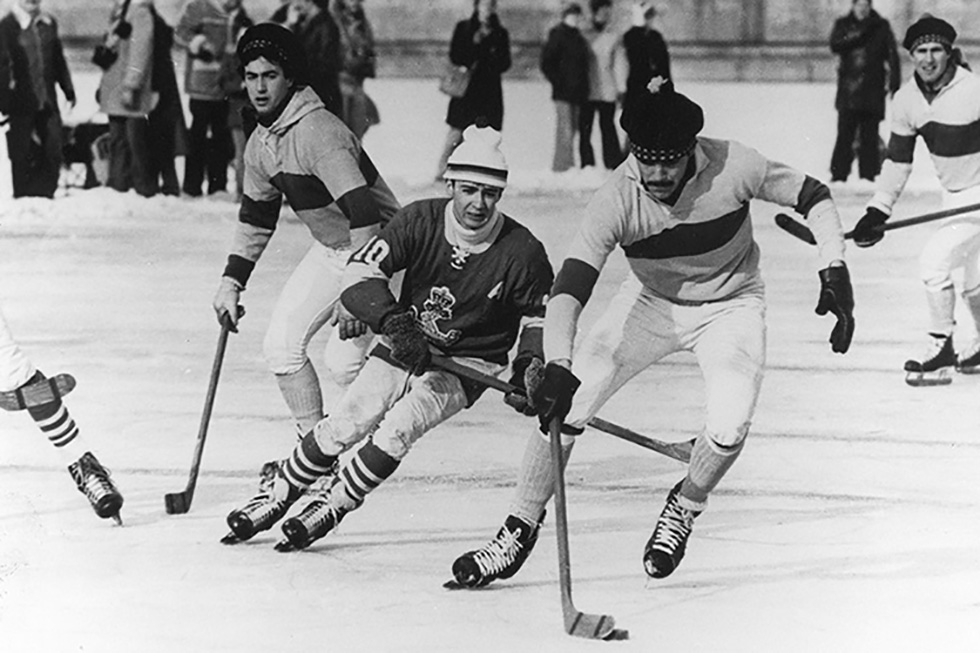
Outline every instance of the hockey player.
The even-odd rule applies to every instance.
[[[270,490],[228,516],[228,524],[239,540],[270,528],[316,480],[331,473],[341,454],[371,435],[343,465],[328,490],[309,492],[310,499],[299,513],[282,523],[285,538],[277,549],[304,548],[333,529],[347,513],[360,506],[368,493],[392,475],[419,437],[474,402],[484,389],[430,365],[432,352],[451,357],[489,374],[501,373],[520,331],[520,344],[512,366],[515,380],[523,386],[524,368],[541,354],[541,329],[545,299],[554,278],[543,246],[526,228],[496,209],[507,179],[507,165],[498,147],[499,133],[490,128],[471,126],[464,132],[464,140],[450,156],[445,176],[451,198],[421,200],[404,207],[380,234],[356,252],[348,265],[343,302],[352,314],[379,332],[390,351],[376,348],[336,408],[300,440]],[[400,298],[396,301],[387,282],[398,270],[405,273]]]
[[[921,136],[930,152],[943,192],[942,201],[944,209],[980,203],[980,79],[963,66],[953,44],[957,35],[951,24],[937,17],[925,15],[908,28],[902,44],[910,53],[915,70],[912,78],[894,95],[888,155],[877,181],[875,194],[854,230],[855,244],[867,248],[882,240],[884,234],[874,228],[885,224],[911,172],[916,138]],[[929,345],[924,357],[906,361],[907,380],[912,386],[950,383],[949,369],[955,367],[963,371],[972,371],[980,366],[980,338],[957,354],[953,344],[955,293],[951,272],[958,267],[964,269],[962,295],[977,327],[980,331],[980,212],[946,219],[926,243],[920,255],[919,273],[925,287],[929,316]]]
[[[99,518],[111,518],[121,524],[120,511],[124,499],[111,480],[109,472],[86,447],[75,422],[60,397],[74,388],[74,381],[68,374],[49,379],[35,367],[16,343],[1,311],[0,313],[0,406],[7,410],[26,410],[41,431],[58,451],[78,489],[84,494]]]
[[[648,92],[626,104],[620,121],[629,138],[631,154],[588,204],[584,221],[558,274],[547,308],[544,333],[545,366],[542,379],[529,374],[525,380],[544,433],[553,418],[563,418],[563,456],[569,456],[575,437],[606,401],[636,374],[674,351],[693,351],[704,376],[707,413],[703,431],[696,439],[687,476],[674,486],[642,554],[646,574],[658,579],[670,575],[681,561],[695,519],[706,507],[708,496],[739,455],[747,435],[763,375],[765,355],[765,302],[749,211],[750,199],[761,199],[794,209],[807,216],[818,242],[820,291],[816,314],[832,313],[838,318],[829,339],[833,352],[846,353],[853,333],[852,294],[838,213],[826,185],[735,142],[696,136],[704,124],[702,109],[658,76],[648,87]],[[482,548],[462,555],[453,565],[455,580],[463,586],[476,587],[516,574],[534,544],[555,483],[548,439],[535,432],[529,439],[510,512],[495,538]],[[578,320],[609,254],[618,244],[625,252],[631,273],[583,342],[573,348]]]
[[[296,37],[287,28],[269,22],[250,27],[238,42],[237,53],[249,98],[258,116],[258,124],[246,145],[244,189],[234,243],[213,303],[219,322],[225,314],[237,328],[240,295],[275,230],[284,196],[313,236],[313,244],[285,284],[276,303],[264,341],[264,353],[296,425],[298,436],[310,431],[324,415],[319,378],[307,354],[308,342],[323,326],[341,321],[326,345],[326,361],[337,384],[347,385],[363,362],[372,335],[363,326],[338,312],[343,270],[350,253],[371,239],[400,206],[359,142],[341,120],[328,111],[312,89],[303,85],[305,61]]]

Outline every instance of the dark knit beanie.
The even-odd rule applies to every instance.
[[[269,61],[282,67],[285,77],[294,81],[304,82],[307,72],[305,55],[297,38],[288,28],[276,23],[265,22],[253,26],[246,30],[237,44],[237,55],[240,67],[244,68],[250,62],[260,57],[264,57]]]
[[[631,151],[638,160],[645,163],[667,162],[676,160],[693,152],[697,141],[696,137],[704,125],[703,111],[700,106],[685,96],[675,91],[672,82],[659,76],[653,78],[644,92],[639,93],[627,102],[623,110],[620,123],[629,138]]]
[[[934,42],[941,44],[949,53],[957,36],[957,32],[948,22],[925,13],[921,18],[908,28],[903,41],[903,47],[910,52],[923,43]]]

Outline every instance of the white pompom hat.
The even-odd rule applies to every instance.
[[[467,181],[497,187],[502,189],[506,187],[508,172],[508,167],[504,156],[499,147],[502,138],[499,132],[490,127],[478,127],[472,124],[463,132],[463,142],[450,154],[444,178],[449,181]]]

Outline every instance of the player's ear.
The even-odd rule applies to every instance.
[[[446,183],[446,187],[447,195],[452,196],[454,192],[454,182],[451,180],[446,180],[445,183]]]

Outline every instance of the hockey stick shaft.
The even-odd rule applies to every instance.
[[[887,222],[876,229],[876,231],[884,232],[938,220],[980,210],[980,203],[946,209],[909,218]],[[777,214],[776,219],[777,225],[798,238],[810,244],[816,244],[816,240],[810,229],[787,214]],[[853,239],[854,234],[853,230],[844,234],[844,239]]]
[[[591,427],[608,434],[633,443],[684,463],[689,462],[693,441],[674,443],[669,443],[651,438],[597,417],[592,417],[587,424]],[[457,362],[448,357],[434,355],[432,359],[435,366],[504,393],[519,392],[523,394],[522,390],[511,384],[498,378]]]
[[[605,639],[615,630],[615,621],[612,616],[581,613],[574,605],[572,595],[566,497],[564,479],[564,465],[561,441],[561,419],[553,418],[549,425],[549,429],[554,477],[554,494],[560,589],[565,631],[570,635],[593,639]]]
[[[222,320],[215,356],[213,362],[207,391],[191,464],[189,477],[186,487],[181,493],[169,494],[165,496],[166,509],[169,514],[175,514],[186,513],[190,508],[196,486],[215,397],[229,334],[233,328],[230,320],[226,314]]]

